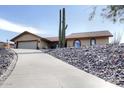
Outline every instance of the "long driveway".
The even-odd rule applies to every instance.
[[[17,49],[19,50],[15,50],[18,54],[18,60],[16,66],[14,70],[8,78],[1,87],[7,87],[20,88],[24,87],[25,88],[31,87],[38,88],[36,87],[47,88],[54,88],[52,87],[59,88],[63,87],[68,88],[82,88],[105,87],[110,87],[114,88],[117,87],[117,86],[110,83],[106,82],[103,80],[85,72],[78,69],[66,63],[47,54],[43,53],[39,50],[33,50],[21,49]]]

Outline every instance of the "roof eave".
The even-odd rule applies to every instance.
[[[13,41],[14,43],[15,39],[16,39],[22,35],[28,33],[35,36],[40,38],[41,39],[46,40],[44,41],[50,42],[48,39],[40,37],[40,36],[34,34],[27,31],[24,31],[24,32],[11,39],[10,41]]]
[[[84,37],[68,37],[65,39],[75,39],[86,38],[90,38],[97,37],[95,38],[104,37],[113,37],[113,35],[108,35],[106,36],[96,36]]]

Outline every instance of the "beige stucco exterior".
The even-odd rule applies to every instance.
[[[56,41],[52,41],[51,39],[43,38],[37,35],[33,34],[29,32],[25,32],[23,33],[22,33],[11,40],[11,41],[15,42],[16,46],[16,48],[27,48],[31,49],[34,48],[32,49],[36,48],[35,49],[50,48],[56,48],[56,47],[58,44],[58,40]],[[81,44],[81,47],[86,46],[90,46],[91,44],[90,45],[91,41],[91,37],[83,38],[85,37],[78,38],[79,37],[75,38],[66,38],[67,44],[66,43],[67,47],[74,47],[74,41],[76,40],[80,40]],[[96,36],[98,37],[93,37],[95,40],[96,45],[104,45],[109,43],[109,36],[98,36],[100,37]]]
[[[48,46],[48,43],[41,39],[40,40],[39,44],[40,48],[48,48],[49,44]]]
[[[99,45],[104,45],[109,43],[109,37],[98,37],[100,38],[96,38],[96,44]]]
[[[80,40],[81,44],[81,48],[83,46],[90,46],[90,39],[92,38],[81,38],[79,39],[67,39],[67,47],[74,47],[74,41],[76,40]],[[104,45],[109,43],[109,38],[107,37],[97,37],[95,38],[96,40],[96,45]]]
[[[31,42],[36,41],[38,42],[38,48],[41,48],[39,49],[44,48],[48,48],[48,43],[40,38],[35,36],[31,34],[25,33],[27,34],[25,34],[21,36],[14,40],[16,41],[14,41],[15,43],[20,42],[22,42],[31,41],[29,42],[33,41]]]

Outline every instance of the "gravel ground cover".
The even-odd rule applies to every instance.
[[[14,59],[14,53],[15,55],[14,51],[13,51],[10,49],[4,49],[0,48],[0,78],[2,74],[5,73],[5,72],[11,63]]]
[[[99,46],[95,46],[79,48],[61,48],[55,49],[41,50],[44,52],[49,54],[70,64],[80,69],[97,76],[102,79],[104,79],[104,80],[120,86],[123,87],[124,87],[124,44],[117,45],[113,45],[109,44],[110,45]]]

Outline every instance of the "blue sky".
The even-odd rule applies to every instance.
[[[2,5],[0,7],[0,40],[6,41],[7,39],[9,40],[18,34],[26,30],[27,30],[33,33],[37,33],[42,35],[45,36],[57,36],[58,34],[59,9],[63,8],[64,7],[66,8],[66,23],[68,24],[68,28],[66,32],[67,35],[71,33],[82,32],[95,31],[108,30],[113,33],[119,31],[119,32],[123,32],[124,28],[123,24],[118,23],[114,24],[110,21],[102,18],[100,15],[101,8],[105,6],[98,6],[97,14],[96,15],[94,19],[95,20],[90,21],[88,20],[90,12],[92,11],[92,7],[94,6],[87,6],[81,5],[83,6],[76,5],[72,6],[61,6],[47,5],[49,6],[43,5],[34,5],[30,6],[18,5],[13,5],[8,6]],[[124,42],[124,38],[122,38],[122,42]]]

